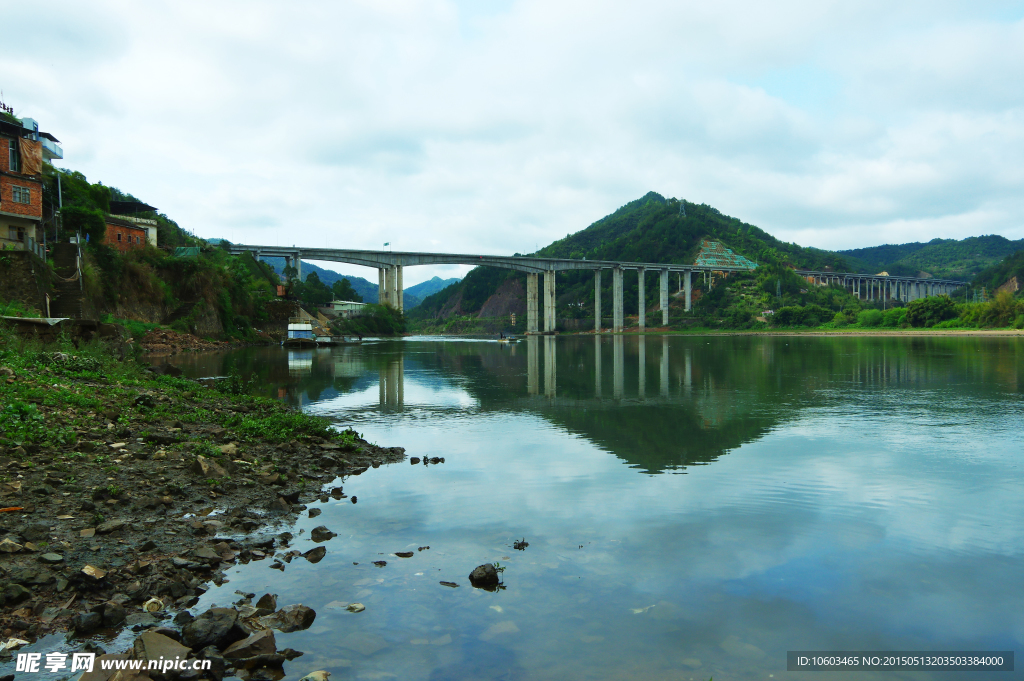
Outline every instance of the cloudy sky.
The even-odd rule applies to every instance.
[[[254,243],[369,248],[494,253],[527,252],[580,229],[650,190],[718,208],[788,241],[830,249],[987,234],[1024,238],[1024,5],[1020,2],[741,0],[690,2],[679,0],[372,0],[321,2],[42,2],[32,5],[39,20],[22,22],[0,40],[0,91],[18,115],[34,117],[64,143],[65,166],[145,199],[200,236]],[[406,283],[465,270],[418,268],[406,272]]]

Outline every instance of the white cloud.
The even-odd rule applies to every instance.
[[[44,21],[25,26],[0,44],[0,87],[20,114],[33,116],[64,142],[67,166],[144,198],[199,234],[260,243],[326,243],[371,249],[389,240],[396,249],[523,253],[583,227],[649,190],[713,205],[784,238],[827,248],[988,233],[1022,237],[1024,98],[1020,90],[1024,25],[1016,4],[894,3],[598,2],[367,0],[340,3],[180,3],[152,4],[43,2]],[[410,284],[435,272],[423,267],[405,275]]]

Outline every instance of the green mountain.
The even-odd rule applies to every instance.
[[[462,280],[458,278],[441,279],[435,275],[432,279],[404,289],[405,301],[405,306],[407,310],[414,306],[409,305],[408,301],[410,296],[415,296],[419,301],[452,285],[458,283]]]
[[[842,256],[832,252],[782,242],[759,228],[723,214],[712,206],[665,198],[653,191],[583,229],[541,249],[535,255],[546,257],[674,263],[692,263],[704,237],[721,241],[737,253],[756,261],[773,251],[779,259],[799,268],[847,270],[850,266]],[[479,314],[495,293],[515,297],[525,290],[524,275],[506,270],[481,267],[473,269],[460,283],[427,297],[411,317],[423,319],[434,319],[463,314]],[[593,274],[589,272],[568,272],[558,278],[558,303],[581,306],[593,302]],[[637,280],[627,277],[624,286],[625,314],[635,314],[638,308]],[[646,279],[645,294],[650,302],[656,300],[658,283],[652,275]],[[519,313],[519,305],[496,306],[503,313],[507,310]],[[610,299],[610,275],[602,281]]]
[[[1015,276],[1020,284],[1024,284],[1024,250],[1020,250],[1008,256],[1001,262],[985,269],[978,273],[973,282],[975,287],[985,287],[991,291],[1001,286]]]
[[[995,266],[1008,256],[1024,248],[1024,239],[1013,241],[997,235],[989,235],[958,240],[936,238],[927,243],[918,242],[896,245],[885,245],[867,248],[837,251],[860,271],[871,272],[887,271],[892,275],[912,276],[922,272],[938,278],[970,280],[987,268]]]

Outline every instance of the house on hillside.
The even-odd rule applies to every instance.
[[[155,219],[137,217],[139,213],[145,214],[155,212],[156,208],[147,204],[136,201],[125,201],[111,200],[110,205],[111,217],[121,221],[130,223],[136,227],[145,231],[148,244],[154,247],[158,247],[157,231],[158,223]]]
[[[48,133],[41,133],[37,122],[31,118],[18,119],[4,112],[0,116],[0,248],[11,248],[32,251],[45,261],[46,255],[42,243],[43,201],[42,174],[43,162],[64,157],[58,140]]]
[[[113,248],[123,252],[144,248],[148,243],[148,232],[146,228],[112,215],[107,215],[105,219],[106,227],[105,243]]]
[[[361,315],[365,312],[366,303],[349,301],[340,301],[336,300],[329,303],[329,307],[332,311],[334,316],[345,318],[349,318]]]

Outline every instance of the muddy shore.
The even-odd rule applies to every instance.
[[[48,633],[70,631],[85,641],[91,633],[129,628],[139,631],[178,624],[178,638],[192,616],[185,612],[211,584],[221,584],[228,565],[263,559],[282,571],[292,559],[320,561],[320,548],[304,554],[289,549],[289,528],[298,514],[319,515],[318,503],[348,498],[341,485],[345,477],[406,458],[403,449],[371,445],[352,430],[334,430],[326,420],[299,413],[275,401],[247,396],[236,378],[211,389],[176,375],[174,367],[147,367],[144,361],[116,361],[98,345],[87,349],[30,347],[0,334],[0,603],[0,645],[13,638],[31,642]],[[239,628],[218,643],[227,645],[268,627],[258,625]],[[329,527],[314,529],[324,540],[334,536]],[[252,616],[244,602],[233,618]],[[14,651],[2,650],[0,663]]]

